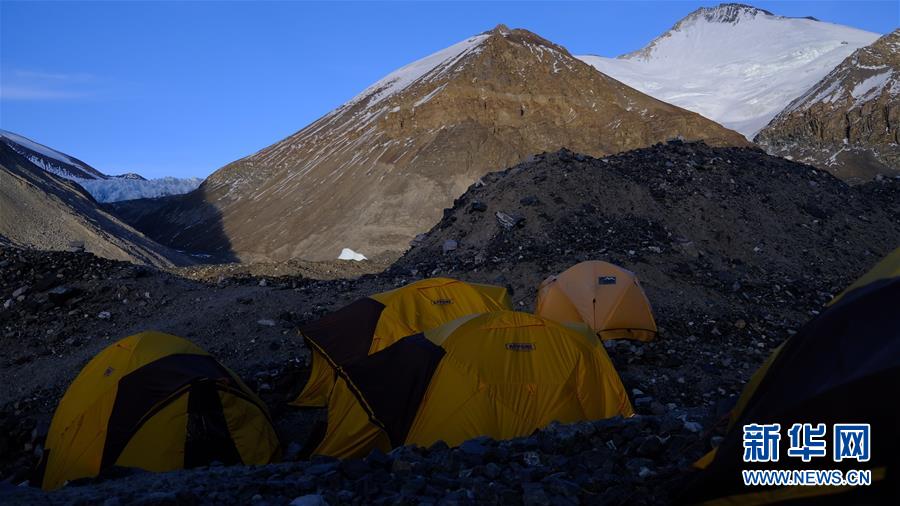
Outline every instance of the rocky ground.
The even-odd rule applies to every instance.
[[[262,504],[417,503],[666,503],[689,476],[688,465],[718,442],[720,421],[748,377],[775,346],[821,310],[823,304],[900,242],[900,182],[889,178],[851,188],[826,173],[749,149],[712,148],[674,142],[599,160],[565,151],[537,156],[523,164],[487,176],[461,196],[432,230],[418,238],[408,254],[382,272],[365,274],[366,266],[347,263],[349,280],[327,273],[344,269],[340,263],[275,277],[272,268],[206,267],[190,271],[162,272],[76,253],[45,253],[0,247],[0,340],[6,352],[0,362],[0,477],[7,483],[0,500],[13,503],[258,503]],[[442,275],[509,286],[516,307],[531,311],[537,285],[543,277],[584,259],[606,259],[638,273],[661,325],[660,339],[652,343],[611,342],[606,345],[640,415],[632,419],[554,426],[532,436],[507,442],[479,440],[460,448],[400,449],[360,461],[298,460],[297,456],[319,411],[288,409],[284,404],[304,372],[309,354],[295,334],[295,327],[359,297],[428,276]],[[286,450],[286,462],[267,466],[198,469],[160,475],[137,473],[74,484],[52,494],[15,486],[27,476],[58,397],[88,359],[115,339],[152,327],[194,340],[244,377],[269,402]]]
[[[262,278],[305,278],[317,280],[352,279],[365,274],[377,274],[388,268],[396,257],[382,256],[360,261],[346,261],[342,260],[320,261],[293,260],[277,263],[257,263],[245,264],[237,263],[215,264],[203,264],[172,269],[170,270],[179,276],[194,280],[217,283],[221,280],[228,280],[232,282],[238,282]]]
[[[523,504],[532,506],[589,503],[608,504],[658,504],[670,501],[670,492],[686,479],[684,470],[706,445],[698,423],[684,420],[686,415],[672,413],[661,416],[640,416],[566,425],[553,425],[529,437],[499,442],[484,438],[472,440],[453,450],[441,443],[425,448],[403,447],[386,454],[376,451],[364,459],[340,461],[321,457],[256,467],[211,467],[161,475],[125,470],[113,478],[79,481],[54,494],[45,494],[33,489],[21,489],[6,497],[15,501],[54,504],[136,504],[147,505],[192,504],[285,504],[308,506],[327,504]]]

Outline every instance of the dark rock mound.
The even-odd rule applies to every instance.
[[[566,151],[540,155],[528,162],[485,176],[445,211],[443,219],[395,265],[421,274],[488,271],[496,281],[510,283],[526,306],[531,303],[539,280],[584,259],[604,259],[638,272],[655,308],[663,313],[701,308],[724,315],[754,308],[756,312],[776,311],[801,322],[816,308],[900,243],[900,183],[888,179],[853,188],[825,172],[747,148],[713,148],[700,143],[671,142],[598,160]],[[458,247],[445,253],[441,246],[452,239]]]

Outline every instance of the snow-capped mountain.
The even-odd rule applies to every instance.
[[[642,49],[614,58],[587,55],[579,57],[602,72],[656,98],[699,113],[751,138],[792,101],[820,80],[854,51],[875,41],[879,34],[808,18],[791,18],[778,16],[764,10],[741,4],[722,4],[712,8],[701,8],[691,13]]]
[[[56,175],[80,184],[99,202],[109,202],[145,198],[150,198],[187,193],[197,188],[203,180],[199,178],[180,178],[168,177],[148,180],[135,173],[128,173],[116,176],[109,176],[78,159],[10,131],[0,130],[0,141],[38,167]]]
[[[502,26],[472,37],[394,71],[340,107],[296,133],[252,155],[232,163],[213,173],[195,193],[171,199],[166,208],[155,212],[142,229],[160,241],[188,251],[233,252],[242,260],[333,259],[346,247],[368,256],[402,252],[417,233],[430,228],[455,198],[487,172],[513,165],[536,153],[565,147],[596,156],[647,146],[676,137],[699,139],[718,145],[746,145],[745,138],[701,116],[649,97],[603,74],[569,54],[566,49],[525,30],[512,30]]]
[[[82,161],[20,135],[4,130],[0,130],[0,140],[16,152],[23,156],[37,166],[60,177],[72,180],[101,180],[109,177]]]
[[[820,166],[848,180],[865,180],[881,174],[900,174],[900,28],[879,39],[871,45],[857,50],[814,86],[793,102],[759,133],[755,140],[772,153]]]
[[[188,257],[156,243],[102,208],[81,186],[34,163],[6,142],[0,144],[0,236],[12,244],[46,250],[82,249],[107,258],[167,267],[192,263]],[[41,155],[53,158],[63,156],[57,152],[45,152]],[[73,163],[64,158],[60,162]]]

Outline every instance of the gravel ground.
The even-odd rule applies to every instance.
[[[687,465],[718,442],[720,422],[744,382],[774,347],[820,310],[823,304],[900,242],[900,182],[888,179],[851,188],[826,173],[750,149],[710,148],[702,144],[671,143],[598,160],[565,151],[540,155],[518,166],[485,177],[462,196],[431,231],[418,237],[409,253],[380,273],[378,265],[330,263],[326,265],[212,266],[169,273],[97,258],[89,254],[36,252],[0,246],[0,340],[6,352],[0,362],[0,476],[7,484],[0,494],[4,503],[225,503],[296,504],[440,503],[665,503],[690,474]],[[308,352],[296,336],[295,328],[357,298],[435,274],[507,285],[518,308],[530,311],[540,279],[586,259],[610,260],[639,274],[660,325],[660,339],[652,343],[612,342],[606,345],[640,417],[555,427],[511,442],[476,441],[468,449],[400,449],[360,461],[295,460],[321,410],[294,410],[284,405],[306,372]],[[195,341],[245,378],[271,406],[289,461],[263,467],[217,467],[161,474],[135,473],[93,480],[49,494],[18,486],[35,460],[54,406],[68,383],[94,354],[116,339],[147,329],[167,331]]]

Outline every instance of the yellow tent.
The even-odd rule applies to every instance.
[[[619,377],[599,340],[590,332],[580,333],[573,329],[533,315],[509,310],[477,315],[470,315],[430,330],[403,338],[388,348],[339,369],[340,377],[329,401],[326,434],[314,453],[345,458],[366,456],[374,447],[384,450],[407,444],[427,446],[439,440],[455,446],[470,438],[483,435],[503,439],[527,435],[553,421],[567,422],[633,415],[633,410]]]
[[[400,288],[361,299],[301,329],[301,335],[315,338],[312,351],[310,376],[298,397],[291,404],[296,406],[319,407],[326,405],[335,381],[333,364],[343,365],[381,350],[402,338],[446,323],[462,316],[511,308],[510,300],[505,287],[469,283],[447,278],[431,278],[412,283]],[[323,353],[319,348],[324,348],[330,360],[323,359]]]
[[[86,365],[64,394],[52,419],[38,476],[39,484],[46,490],[55,489],[74,479],[97,476],[102,470],[112,466],[134,467],[152,471],[162,471],[206,465],[213,461],[229,464],[266,464],[279,455],[279,443],[264,404],[229,370],[200,348],[181,338],[157,332],[144,332],[123,339],[104,349]]]
[[[646,341],[656,338],[657,330],[650,304],[634,273],[609,263],[600,261],[588,261],[577,264],[557,276],[550,276],[541,283],[537,294],[536,314],[559,322],[585,322],[602,340],[625,338]]]

